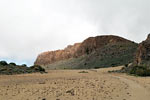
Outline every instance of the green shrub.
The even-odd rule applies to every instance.
[[[19,74],[34,73],[38,72],[42,73],[46,73],[44,68],[43,68],[40,66],[36,65],[31,67],[26,67],[28,66],[24,64],[22,65],[17,65],[14,63],[13,62],[8,64],[7,63],[6,61],[0,61],[0,75],[10,75]]]
[[[34,71],[45,72],[45,69],[43,68],[39,65],[33,65],[35,66],[31,66],[30,68],[36,70]]]
[[[11,65],[16,66],[16,64],[12,62],[8,64]]]
[[[125,67],[128,67],[128,64],[125,64]]]
[[[9,64],[5,61],[0,61],[0,65],[5,66]]]
[[[137,70],[136,71],[136,75],[141,76],[145,76],[145,70],[143,69],[139,69]]]
[[[131,68],[129,73],[132,74],[140,76],[150,76],[150,68],[146,66],[135,66]]]
[[[27,65],[25,64],[23,64],[20,66],[27,67]]]
[[[81,71],[78,73],[89,73],[86,71]]]
[[[101,67],[94,67],[94,69],[99,69]]]

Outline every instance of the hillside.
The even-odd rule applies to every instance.
[[[133,61],[131,65],[129,66],[125,66],[127,67],[121,68],[123,69],[119,71],[122,72],[123,72],[136,75],[141,76],[150,76],[150,34],[149,34],[146,40],[140,43],[137,50]]]
[[[144,64],[148,66],[150,66],[150,34],[148,35],[146,40],[140,43],[136,53],[136,56],[134,62],[135,65],[144,65]]]
[[[108,36],[103,36],[91,37],[85,40],[81,43],[76,43],[75,45],[71,46],[69,46],[63,50],[51,51],[45,52],[40,54],[37,58],[35,62],[35,65],[42,65],[44,68],[49,69],[85,69],[94,68],[105,67],[116,66],[126,64],[132,62],[133,60],[134,55],[137,48],[138,44],[123,38],[116,36],[110,35]]]

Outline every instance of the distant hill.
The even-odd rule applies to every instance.
[[[81,43],[77,43],[73,45],[70,45],[66,48],[64,50],[50,51],[39,54],[34,64],[37,65],[42,65],[44,68],[49,69],[84,69],[95,68],[106,67],[122,65],[127,64],[131,62],[133,62],[134,55],[136,50],[138,46],[138,44],[131,41],[118,36],[108,35],[103,36],[91,37],[85,40]]]

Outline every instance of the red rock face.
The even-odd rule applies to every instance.
[[[112,43],[123,42],[125,43],[126,41],[127,43],[130,42],[131,44],[131,41],[125,39],[117,36],[113,36],[112,35],[108,36],[103,36],[91,37],[87,39],[81,43],[77,43],[73,45],[70,45],[66,48],[64,50],[50,51],[42,53],[39,55],[38,56],[34,64],[37,65],[47,65],[58,61],[72,58],[76,58],[83,55],[89,54],[96,50],[96,49],[100,49],[101,48],[105,45]]]
[[[134,63],[136,65],[141,65],[146,64],[150,65],[150,34],[149,34],[146,40],[139,44],[139,45],[138,49],[136,53],[136,57]]]
[[[64,50],[50,51],[39,54],[34,64],[37,65],[45,65],[53,63],[57,61],[68,59],[77,56],[75,54],[77,51],[80,45],[80,43],[77,43],[73,45],[70,45],[66,48]]]

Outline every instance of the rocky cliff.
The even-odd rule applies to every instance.
[[[77,43],[73,45],[70,45],[66,48],[64,50],[50,51],[42,53],[38,56],[36,62],[35,60],[35,65],[45,65],[53,63],[57,61],[63,60],[71,58],[75,58],[83,55],[88,54],[94,51],[99,48],[101,48],[105,45],[109,44],[110,43],[125,42],[131,42],[127,40],[120,37],[114,36],[98,36],[96,37],[91,37],[87,39],[81,43]]]
[[[110,64],[108,66],[114,65],[120,63],[114,63],[117,58],[119,62],[120,62],[125,59],[129,59],[127,58],[130,57],[128,62],[129,62],[131,61],[137,47],[137,44],[133,42],[123,38],[116,36],[111,35],[107,36],[103,36],[91,37],[85,40],[81,43],[77,43],[73,45],[70,45],[63,50],[51,51],[46,52],[39,54],[34,64],[37,65],[43,65],[49,67],[51,67],[51,65],[56,67],[59,66],[74,66],[78,69],[81,65],[83,69],[85,66],[89,68],[90,66],[90,69],[92,65],[94,66],[93,64],[98,64],[94,67],[102,66],[100,65],[104,66],[107,65],[106,62],[107,64],[106,57],[108,61],[109,59],[111,63],[107,62]],[[123,54],[125,54],[125,55],[121,57],[123,58],[119,57]],[[94,58],[99,57],[96,59]],[[101,64],[99,63],[100,61],[101,63]],[[126,63],[128,63],[127,62],[123,62]],[[127,53],[128,51],[128,55]],[[121,62],[120,64],[122,64]],[[94,59],[96,60],[93,60]],[[96,61],[98,62],[95,62]]]
[[[34,64],[37,65],[45,65],[49,64],[62,60],[68,59],[74,57],[78,56],[76,54],[76,53],[81,44],[79,43],[77,43],[73,45],[70,45],[63,50],[50,51],[39,54]]]
[[[127,73],[129,74],[141,76],[150,76],[150,34],[149,34],[146,40],[140,43],[136,51],[135,58],[134,56],[134,61],[128,66],[123,67],[120,71],[119,69],[119,72]]]
[[[136,65],[141,65],[145,64],[146,65],[150,65],[150,34],[149,34],[146,40],[139,44],[139,46],[136,53],[136,57],[134,63]]]

